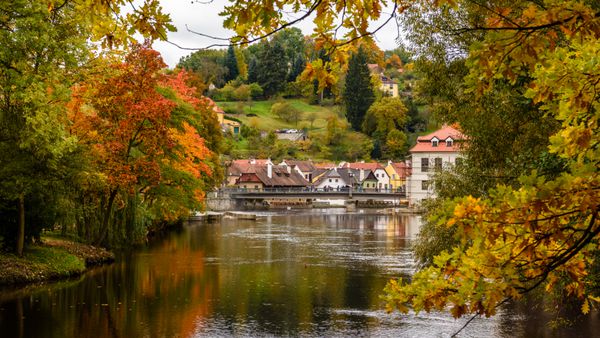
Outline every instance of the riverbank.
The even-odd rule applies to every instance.
[[[43,238],[41,245],[33,245],[26,248],[23,257],[19,257],[13,254],[5,253],[0,254],[0,285],[6,285],[23,284],[46,281],[61,279],[79,275],[86,271],[88,267],[109,263],[114,261],[114,254],[104,249],[95,247],[88,245],[67,240],[55,238]]]

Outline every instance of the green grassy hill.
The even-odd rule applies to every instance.
[[[314,131],[322,129],[326,127],[328,117],[336,115],[337,106],[325,106],[311,105],[299,99],[289,99],[284,101],[288,102],[295,108],[302,112],[302,116],[297,124],[288,123],[271,114],[271,106],[278,101],[273,100],[250,102],[217,102],[217,105],[227,112],[226,117],[233,117],[239,120],[243,123],[249,126],[254,126],[261,130],[269,131],[279,129],[301,129],[306,128]],[[232,110],[236,112],[231,114]]]

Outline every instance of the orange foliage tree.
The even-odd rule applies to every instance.
[[[198,124],[194,122],[194,114],[185,117],[187,111],[203,109],[203,113],[212,113],[206,102],[194,96],[196,90],[185,85],[185,72],[167,76],[162,71],[166,66],[157,52],[145,46],[135,44],[122,62],[114,62],[73,90],[73,99],[70,105],[72,126],[71,130],[79,139],[80,144],[89,152],[89,161],[95,172],[95,187],[86,186],[85,190],[93,190],[99,200],[97,213],[101,221],[88,234],[88,239],[99,244],[107,244],[107,235],[111,234],[110,242],[118,241],[119,234],[124,234],[129,239],[138,224],[161,220],[172,220],[202,206],[204,191],[203,177],[212,175],[213,168],[203,161],[212,154],[199,134]]]

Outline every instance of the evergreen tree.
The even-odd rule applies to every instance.
[[[346,82],[344,90],[344,101],[346,108],[346,116],[352,127],[355,131],[360,131],[366,113],[369,108],[375,99],[374,93],[370,77],[370,73],[367,64],[367,57],[361,46],[356,54],[353,54],[349,61],[348,70],[346,77]]]
[[[285,84],[286,77],[288,72],[288,68],[285,56],[285,52],[282,46],[277,40],[267,45],[264,53],[262,56],[257,76],[258,82],[263,89],[265,97],[271,97],[281,91]]]
[[[226,77],[226,82],[233,80],[237,78],[239,74],[239,72],[236,55],[235,56],[235,51],[232,45],[230,45],[227,51],[226,57],[225,60],[225,65],[228,71],[228,73]]]
[[[248,66],[247,82],[250,83],[256,83],[258,80],[258,76],[259,66],[258,62],[256,58],[252,56],[249,61]]]
[[[289,82],[294,82],[299,75],[304,71],[306,65],[306,61],[303,55],[299,54],[293,60],[292,64],[287,80]]]

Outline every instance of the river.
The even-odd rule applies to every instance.
[[[92,270],[75,280],[17,289],[0,290],[0,337],[116,337],[299,336],[343,337],[354,336],[383,337],[447,337],[460,328],[467,319],[455,320],[445,313],[389,314],[384,311],[380,295],[389,278],[409,277],[415,270],[410,244],[419,229],[418,216],[392,216],[325,209],[280,213],[261,213],[256,221],[227,219],[213,223],[192,222],[141,249],[118,255],[117,263]],[[460,333],[460,337],[591,337],[599,334],[600,325],[596,314],[588,316],[569,329],[553,331],[545,324],[549,318],[537,305],[513,305],[502,307],[496,317],[478,318]]]

